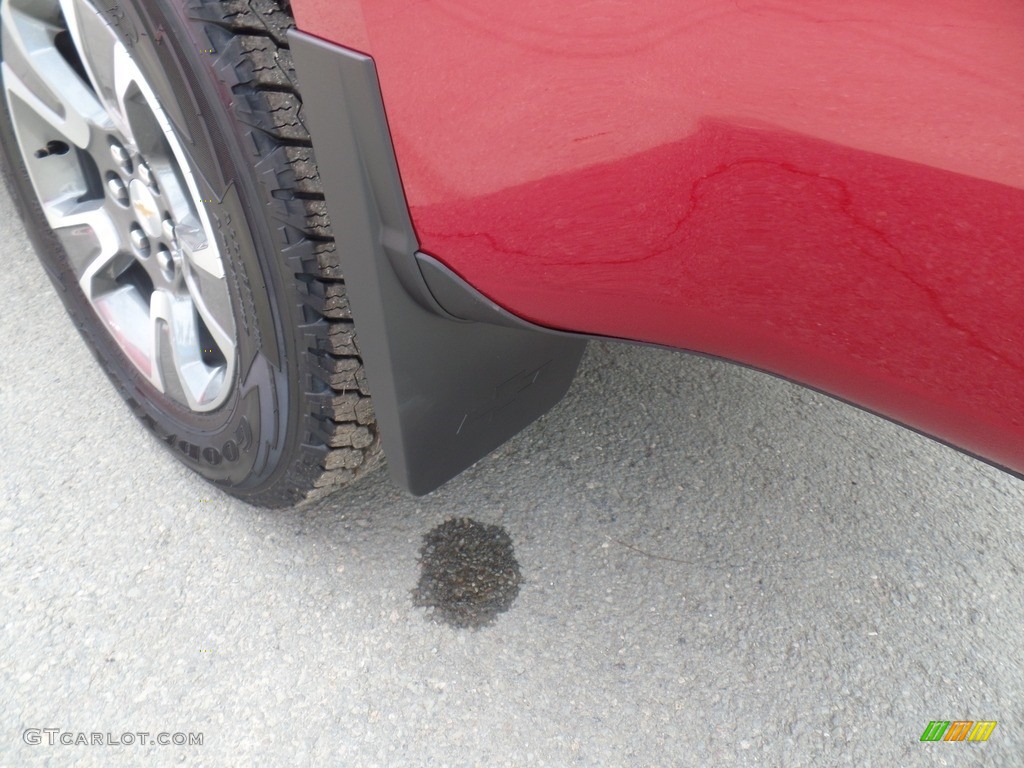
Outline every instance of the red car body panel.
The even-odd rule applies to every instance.
[[[775,373],[854,402],[1017,471],[1024,469],[1024,5],[1015,0],[905,0],[894,2],[684,0],[434,0],[413,4],[391,0],[294,0],[299,29],[374,57],[407,200],[420,246],[504,308],[536,324],[559,329],[648,342],[720,356]]]

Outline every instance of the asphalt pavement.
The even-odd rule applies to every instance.
[[[592,343],[568,397],[550,414],[433,495],[415,499],[392,486],[383,471],[301,512],[271,512],[242,505],[191,475],[135,422],[78,338],[29,246],[5,191],[0,191],[4,308],[0,313],[0,592],[0,765],[393,766],[1024,766],[1024,483],[941,445],[829,398],[739,367],[661,350]],[[424,536],[447,520],[466,517],[506,531],[519,569],[509,608],[478,630],[436,622],[414,597]],[[987,742],[920,742],[930,721],[997,721]]]

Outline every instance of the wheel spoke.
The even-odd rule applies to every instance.
[[[131,128],[125,105],[126,96],[132,86],[138,79],[138,70],[124,46],[119,42],[113,29],[101,15],[81,0],[60,0],[60,6],[70,34],[92,86],[118,131],[132,142]]]
[[[114,290],[92,297],[93,306],[122,350],[139,370],[158,390],[163,391],[160,368],[155,364],[155,335],[149,309],[139,293],[130,286],[120,286]]]
[[[38,116],[52,131],[56,131],[77,147],[84,149],[89,146],[94,125],[108,130],[112,123],[105,108],[56,48],[55,36],[60,30],[50,20],[36,17],[5,3],[1,21],[3,28],[3,78],[8,97],[16,97]],[[18,137],[24,142],[28,139],[31,145],[37,137]]]
[[[157,352],[157,366],[161,373],[162,380],[168,384],[168,390],[179,387],[190,407],[195,408],[209,402],[216,394],[225,374],[225,365],[208,366],[202,358],[201,340],[195,305],[190,297],[178,297],[165,290],[156,290],[151,297],[150,313]],[[176,387],[168,380],[172,376],[176,378]]]
[[[188,220],[179,223],[174,230],[184,256],[190,265],[215,278],[224,278],[223,264],[218,251],[206,234],[204,229],[194,223],[194,217],[190,216]]]
[[[96,292],[94,281],[110,267],[112,261],[123,252],[119,229],[101,202],[86,204],[77,203],[73,198],[43,204],[48,221],[60,238],[68,254],[75,273],[86,296],[91,299]],[[112,274],[111,279],[117,276]]]
[[[185,275],[185,283],[195,305],[196,309],[210,333],[221,354],[227,359],[231,359],[236,341],[226,329],[232,327],[233,323],[229,298],[224,285],[224,278],[215,278],[204,273],[188,270]]]

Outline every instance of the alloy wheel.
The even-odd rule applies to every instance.
[[[153,90],[105,15],[85,0],[1,0],[4,91],[20,151],[43,212],[64,247],[78,284],[107,331],[138,372],[162,394],[193,411],[213,411],[229,396],[236,365],[236,333],[222,258],[189,160]]]

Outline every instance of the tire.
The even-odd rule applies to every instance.
[[[285,34],[292,24],[287,2],[267,0],[0,0],[4,95],[0,124],[6,180],[42,262],[79,331],[135,415],[187,466],[224,491],[256,506],[283,507],[321,497],[381,464],[380,443],[334,243]]]

